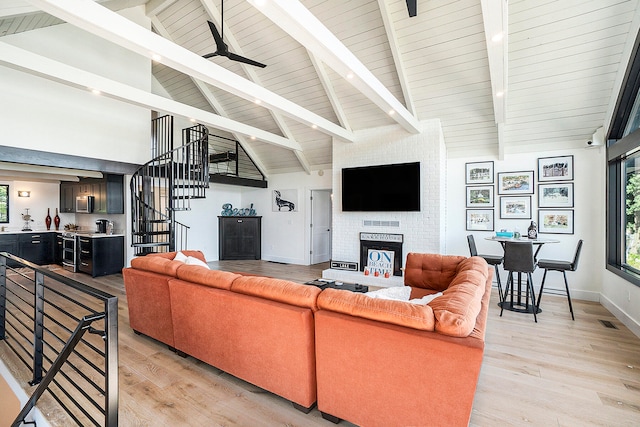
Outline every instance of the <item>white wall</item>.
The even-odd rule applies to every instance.
[[[21,214],[26,214],[26,209],[29,208],[29,213],[34,221],[30,223],[32,231],[41,231],[46,230],[45,219],[49,208],[52,219],[51,230],[55,230],[53,219],[55,215],[55,209],[59,207],[59,183],[47,183],[43,182],[0,180],[0,184],[9,185],[9,223],[4,223],[0,225],[5,227],[5,231],[9,231],[14,232],[22,230],[24,223]],[[74,216],[73,214],[59,214],[61,220],[60,229],[66,223],[71,222]],[[17,192],[21,190],[31,191],[30,198],[18,197]]]
[[[321,171],[313,171],[310,175],[302,172],[294,173],[276,174],[269,177],[267,189],[244,190],[242,194],[242,203],[240,208],[248,208],[253,202],[257,215],[262,216],[262,259],[271,261],[304,265],[310,265],[310,233],[311,203],[310,199],[312,190],[331,189],[331,170],[325,170]],[[296,211],[273,211],[272,204],[273,190],[297,190]]]
[[[355,132],[355,139],[353,143],[346,143],[339,141],[333,142],[333,188],[334,192],[333,221],[332,258],[339,261],[360,262],[360,249],[359,232],[404,234],[403,254],[411,252],[443,252],[445,247],[445,192],[446,164],[444,143],[439,120],[422,121],[422,133],[415,135],[410,134],[396,126],[391,126]],[[421,212],[341,212],[341,168],[350,167],[410,162],[421,161]],[[362,224],[364,220],[399,221],[401,227],[366,227]]]
[[[535,193],[531,195],[532,219],[538,223],[538,181],[537,158],[568,155],[574,155],[574,234],[540,234],[541,237],[557,239],[561,243],[545,244],[539,254],[539,258],[572,259],[578,239],[583,239],[584,243],[578,271],[567,274],[573,297],[598,302],[605,265],[604,258],[605,184],[604,148],[592,148],[569,151],[554,151],[507,155],[503,161],[485,158],[448,159],[447,238],[447,253],[469,256],[466,234],[474,234],[479,253],[502,254],[502,247],[497,243],[484,240],[484,238],[492,236],[495,232],[466,231],[466,203],[465,162],[494,160],[495,173],[513,171],[534,171]],[[500,219],[500,197],[497,193],[497,182],[496,180],[494,202],[495,230],[506,229],[512,231],[517,227],[524,234],[531,220]],[[565,288],[561,273],[548,273],[545,287]],[[539,270],[534,274],[534,283],[541,283],[543,271]],[[502,272],[503,282],[506,281],[506,273]]]
[[[133,106],[101,96],[94,95],[87,89],[76,89],[5,67],[0,67],[0,91],[2,98],[0,105],[0,127],[2,131],[2,145],[132,163],[143,163],[149,160],[150,128],[150,112],[146,109]],[[63,24],[2,37],[2,41],[24,49],[127,84],[142,89],[151,90],[151,60],[114,45],[68,24]],[[134,21],[149,28],[151,23],[144,13],[144,6],[126,10],[123,14]]]

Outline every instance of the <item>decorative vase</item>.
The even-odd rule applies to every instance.
[[[531,223],[529,227],[528,228],[528,238],[531,239],[536,239],[537,237],[537,224],[533,221],[531,221]]]
[[[56,208],[56,210],[54,220],[55,229],[56,231],[59,230],[60,220],[60,218],[58,214],[58,208]]]
[[[46,229],[49,230],[50,230],[51,225],[52,221],[52,219],[50,215],[50,210],[48,207],[47,211],[47,215],[45,219]]]

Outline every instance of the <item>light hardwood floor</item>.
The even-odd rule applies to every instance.
[[[571,320],[565,297],[545,295],[537,325],[531,315],[507,312],[500,318],[496,293],[494,289],[489,315],[484,360],[477,387],[470,426],[640,426],[640,340],[598,303],[574,300],[575,321]],[[183,358],[168,350],[166,346],[146,337],[135,335],[128,326],[128,314],[121,274],[94,279],[82,274],[64,273],[119,297],[120,391],[120,426],[330,426],[334,424],[322,419],[317,409],[306,415],[294,409],[288,401],[249,384],[190,357]],[[259,261],[222,261],[209,263],[212,268],[231,271],[244,271],[301,282],[319,277],[326,265],[298,266]],[[425,404],[438,397],[437,390],[431,390],[425,386]],[[64,417],[54,415],[55,425],[65,425]],[[610,321],[617,329],[606,328],[600,320]],[[438,425],[438,420],[425,420],[424,426]],[[57,414],[55,408],[45,407],[46,413]],[[352,425],[344,421],[339,425]]]

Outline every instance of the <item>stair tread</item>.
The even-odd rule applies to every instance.
[[[170,243],[168,242],[155,242],[153,243],[133,243],[132,246],[135,247],[154,247],[165,246],[169,246]]]
[[[133,232],[132,234],[136,236],[140,236],[149,235],[147,236],[156,235],[166,235],[170,234],[170,231],[168,230],[162,230],[160,231],[147,231]]]

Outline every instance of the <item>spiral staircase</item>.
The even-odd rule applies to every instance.
[[[187,248],[188,226],[175,220],[176,211],[191,210],[191,200],[205,198],[209,182],[208,129],[201,124],[182,130],[182,145],[174,148],[173,139],[173,116],[163,116],[152,120],[152,151],[154,158],[139,168],[133,175],[130,182],[132,218],[131,224],[132,244],[136,256],[159,252],[168,252]]]

